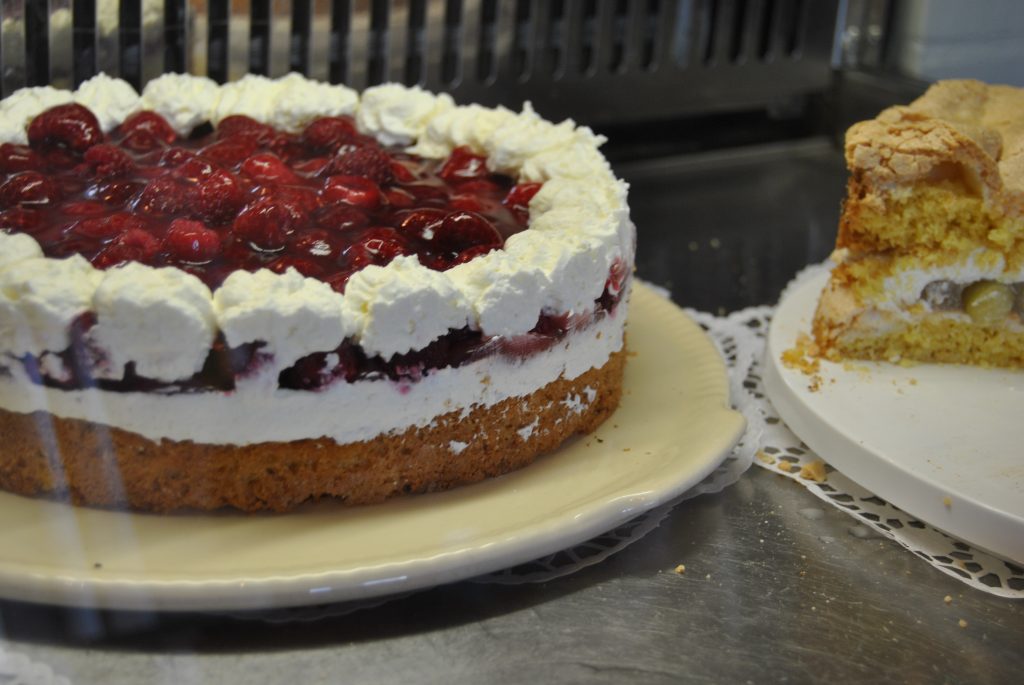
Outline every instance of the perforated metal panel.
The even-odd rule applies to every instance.
[[[797,94],[819,91],[827,87],[840,0],[391,0],[0,0],[0,82],[4,95],[23,85],[51,84],[67,88],[101,70],[139,85],[165,71],[187,71],[225,81],[253,72],[275,76],[293,70],[359,88],[388,80],[451,92],[458,101],[516,105],[529,98],[549,116],[571,115],[590,122],[633,121],[698,112],[767,106]]]

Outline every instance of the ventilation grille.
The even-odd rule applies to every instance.
[[[163,71],[188,71],[226,82],[250,72],[274,76],[293,71],[359,88],[387,81],[398,81],[452,93],[458,101],[516,105],[529,98],[549,116],[571,115],[586,121],[608,122],[769,105],[789,96],[824,89],[830,81],[830,61],[839,0],[317,0],[0,0],[0,86],[4,95],[27,84],[71,87],[101,70],[140,86]]]

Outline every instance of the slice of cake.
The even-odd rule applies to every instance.
[[[819,303],[812,326],[816,342],[824,357],[975,364],[983,366],[1024,367],[1024,90],[972,81],[939,81],[913,104],[886,109],[876,119],[856,124],[846,133],[846,161],[851,174],[833,259],[838,263]]]
[[[73,93],[49,88],[23,89],[0,103],[0,441],[0,489],[94,505],[153,510],[237,508],[283,510],[323,497],[368,504],[401,494],[442,490],[512,471],[605,420],[619,403],[625,357],[624,334],[636,234],[626,207],[626,189],[597,149],[604,139],[568,121],[555,126],[532,112],[456,105],[449,96],[391,84],[356,92],[292,75],[276,80],[252,75],[223,87],[199,77],[168,74],[149,83],[141,96],[125,82],[98,75]]]

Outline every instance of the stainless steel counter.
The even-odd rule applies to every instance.
[[[720,494],[680,504],[656,530],[615,556],[575,574],[546,584],[505,586],[465,582],[430,590],[343,616],[304,623],[272,624],[202,615],[75,611],[7,602],[0,603],[0,623],[8,648],[47,664],[74,683],[292,683],[665,682],[1019,682],[1024,672],[1024,604],[979,593],[936,571],[892,541],[851,535],[855,520],[825,505],[794,483],[754,467],[735,485]],[[820,260],[831,250],[844,176],[839,155],[823,140],[803,144],[618,166],[618,171],[633,184],[631,199],[640,234],[639,275],[670,288],[677,302],[713,312],[772,302],[793,273],[807,262]]]

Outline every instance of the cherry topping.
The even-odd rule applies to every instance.
[[[263,185],[286,185],[299,183],[300,179],[291,169],[287,167],[281,159],[272,153],[260,153],[249,158],[241,165],[241,171],[254,181]]]
[[[263,145],[269,143],[273,138],[275,133],[273,128],[244,115],[232,115],[223,119],[216,127],[216,134],[219,139],[238,138],[246,139],[257,145]]]
[[[324,267],[314,261],[300,257],[285,255],[275,260],[269,264],[267,268],[276,273],[285,273],[289,268],[293,268],[304,276],[316,278],[322,277],[325,271]]]
[[[130,230],[141,230],[145,228],[145,223],[139,218],[131,214],[123,212],[102,217],[84,219],[73,225],[70,229],[73,234],[100,240],[106,240],[117,236]]]
[[[443,179],[450,182],[473,179],[486,178],[489,174],[486,164],[486,157],[473,153],[469,147],[461,146],[454,149],[438,174]]]
[[[168,122],[158,113],[146,110],[138,112],[127,117],[119,128],[119,132],[127,137],[136,134],[144,133],[154,140],[170,146],[177,138],[177,134]],[[150,147],[145,149],[154,149]]]
[[[372,209],[378,206],[381,200],[381,191],[379,187],[374,181],[360,176],[342,175],[328,177],[323,190],[323,197],[329,202],[339,202],[367,209]]]
[[[245,191],[235,176],[226,171],[217,169],[199,183],[196,199],[196,213],[205,220],[213,225],[219,225],[231,222],[246,203]]]
[[[389,227],[376,227],[366,232],[355,247],[362,247],[369,255],[375,264],[384,265],[388,263],[398,256],[412,254],[413,250],[407,239],[406,239],[394,229]]]
[[[344,117],[323,117],[315,120],[308,124],[302,134],[302,141],[307,147],[316,152],[326,152],[333,153],[344,144],[351,142],[357,134],[354,124],[351,119]]]
[[[135,210],[149,214],[177,214],[185,211],[188,203],[185,186],[170,176],[165,175],[152,180],[147,184],[135,206]]]
[[[84,158],[85,162],[91,167],[94,177],[101,180],[107,180],[130,174],[135,168],[134,162],[124,150],[111,144],[97,144],[88,149],[85,153]]]
[[[201,263],[208,262],[219,254],[221,250],[221,241],[218,233],[206,227],[202,222],[184,219],[173,220],[164,238],[164,248],[175,258],[183,262],[194,263]]]
[[[15,207],[0,213],[0,231],[23,232],[30,234],[34,234],[36,230],[42,227],[43,219],[42,214],[36,210],[19,207]]]
[[[295,238],[291,242],[292,250],[303,256],[308,256],[321,259],[335,260],[342,253],[339,241],[335,234],[324,229],[313,229]]]
[[[106,213],[108,209],[103,203],[90,200],[85,200],[66,204],[61,207],[61,212],[66,215],[71,216],[93,216]]]
[[[465,211],[456,211],[447,215],[434,233],[431,243],[443,250],[457,253],[472,247],[483,246],[493,248],[500,247],[503,241],[500,234],[494,226],[482,216],[473,212]]]
[[[258,143],[246,137],[235,137],[221,140],[208,145],[199,152],[202,156],[228,167],[234,167],[242,163],[258,149]]]
[[[339,232],[351,229],[363,228],[369,224],[369,218],[365,212],[353,206],[341,204],[336,204],[321,208],[315,213],[313,218],[316,225],[328,229],[332,229]]]
[[[331,162],[328,173],[335,175],[364,177],[381,185],[385,185],[391,182],[394,178],[391,159],[384,151],[376,147],[366,146],[362,147],[349,147],[341,151]]]
[[[133,261],[144,263],[149,263],[160,249],[160,244],[158,240],[145,230],[132,228],[119,235],[115,240],[100,251],[92,260],[93,265],[102,270],[116,265]]]
[[[284,248],[288,236],[304,226],[308,221],[307,215],[298,207],[293,204],[268,198],[246,207],[236,218],[233,225],[233,232],[240,238],[249,242],[258,250],[271,252]]]
[[[532,199],[540,189],[542,185],[541,183],[522,183],[513,187],[503,201],[503,204],[511,210],[520,221],[524,223],[527,221],[529,213],[529,204]]]
[[[2,143],[0,147],[0,173],[11,173],[32,170],[41,170],[44,161],[28,146],[6,143]]]
[[[49,178],[36,171],[23,171],[12,176],[0,186],[0,206],[7,207],[19,206],[26,207],[43,207],[55,203],[60,197],[60,191],[57,185]]]
[[[59,146],[80,153],[103,140],[103,134],[98,121],[91,111],[78,103],[69,103],[51,108],[36,116],[30,123],[27,129],[28,142],[32,148],[43,148],[51,146]]]

